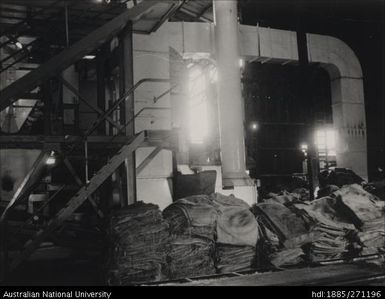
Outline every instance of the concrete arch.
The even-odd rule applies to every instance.
[[[311,34],[307,34],[308,45],[309,61],[319,63],[329,72],[330,80],[332,101],[333,125],[338,134],[337,143],[337,165],[341,167],[347,167],[352,169],[359,175],[367,180],[367,156],[366,121],[362,70],[358,59],[352,49],[346,45],[343,41],[333,37]]]
[[[367,180],[367,157],[366,124],[363,82],[362,70],[359,60],[353,51],[346,43],[334,37],[307,33],[308,54],[309,62],[319,64],[329,73],[331,86],[333,125],[337,133],[337,166],[353,169],[358,174]],[[298,59],[297,38],[295,32],[291,31],[244,25],[239,25],[240,54],[250,61],[259,61],[265,63],[296,63]],[[184,45],[193,45],[192,41],[205,32],[209,32],[213,37],[213,30],[202,30],[204,26],[213,26],[211,25],[190,23],[184,25]],[[201,37],[198,52],[202,49],[202,45],[207,38]],[[213,49],[213,42],[207,45],[207,49]],[[185,48],[184,51],[190,52],[195,49]]]

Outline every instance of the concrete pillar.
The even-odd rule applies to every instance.
[[[360,176],[366,180],[368,179],[367,166],[367,145],[366,126],[365,109],[362,84],[362,78],[346,78],[340,77],[331,81],[332,104],[333,118],[333,123],[334,127],[337,132],[336,153],[337,167],[343,167],[350,168]]]
[[[240,68],[239,61],[240,57],[239,53],[238,36],[237,5],[237,1],[232,0],[226,1],[213,1],[215,18],[216,55],[218,74],[218,100],[221,154],[223,182],[224,187],[238,186],[242,186],[247,184],[248,177],[246,173],[245,164],[244,120],[244,107],[241,92]]]

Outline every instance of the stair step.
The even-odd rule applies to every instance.
[[[35,238],[28,241],[25,246],[25,249],[18,258],[12,261],[10,266],[12,270],[19,265],[24,260],[30,256],[33,252],[46,237],[57,228],[78,208],[86,201],[88,197],[94,193],[99,187],[116,169],[119,165],[123,163],[127,156],[139,147],[145,140],[145,133],[141,131],[132,141],[132,142],[122,147],[122,151],[110,159],[111,164],[105,166],[101,168],[100,172],[92,177],[88,185],[82,187],[68,202],[65,208],[61,209],[54,218],[49,221],[46,228],[36,233]]]

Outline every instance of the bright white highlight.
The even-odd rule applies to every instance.
[[[336,155],[335,148],[336,150],[336,134],[335,130],[331,129],[320,129],[315,132],[315,143],[319,152],[320,155],[325,154],[323,155],[327,154],[328,156],[332,156]]]

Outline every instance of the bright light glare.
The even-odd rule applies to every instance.
[[[252,122],[251,125],[251,129],[254,131],[258,130],[258,123],[256,122]]]
[[[18,40],[15,44],[18,49],[22,49],[23,47],[22,42],[21,44]]]
[[[51,151],[50,155],[47,159],[46,161],[46,165],[54,165],[56,163],[55,152],[53,151]]]
[[[208,119],[207,110],[207,106],[205,102],[203,102],[197,105],[191,105],[191,102],[190,105],[190,115],[189,119],[190,137],[190,141],[193,143],[199,144],[203,143],[208,131],[208,126],[207,117]]]
[[[95,58],[95,55],[86,55],[82,58],[84,59],[91,60]]]
[[[189,101],[188,106],[189,128],[190,142],[197,144],[202,144],[204,140],[208,134],[208,111],[206,95],[206,78],[199,67],[194,67],[190,69],[189,78]]]
[[[330,155],[335,155],[336,139],[336,134],[335,130],[331,129],[322,129],[324,130],[320,130],[316,131],[315,138],[315,143],[319,151],[325,152],[327,151],[329,156]]]
[[[55,157],[51,156],[49,157],[48,157],[46,161],[46,165],[53,165],[57,162],[56,161]]]
[[[243,59],[241,59],[243,58],[239,59],[239,67],[242,68],[244,67],[244,63],[245,64]]]
[[[193,80],[198,79],[196,78],[202,75],[202,72],[200,68],[196,67],[195,68],[191,68],[190,73],[189,71],[189,76],[190,80]]]
[[[301,145],[301,149],[304,153],[308,148],[308,145],[306,143],[302,143]]]

